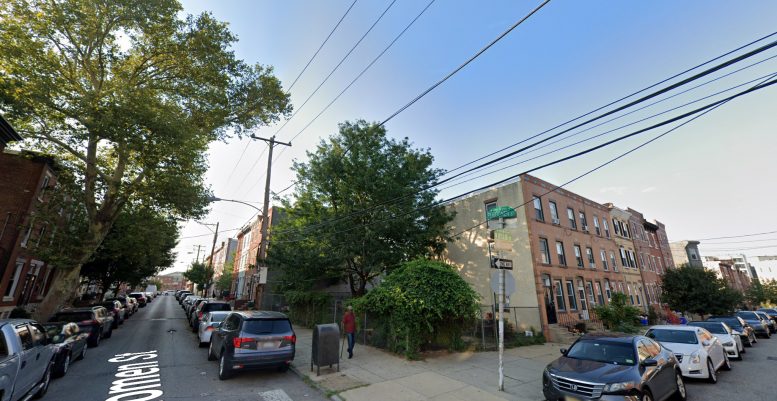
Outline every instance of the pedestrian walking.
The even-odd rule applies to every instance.
[[[350,360],[353,356],[353,350],[355,342],[356,324],[355,315],[354,315],[352,306],[348,306],[344,315],[342,321],[343,328],[348,342],[348,357]]]

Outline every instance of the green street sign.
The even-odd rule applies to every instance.
[[[487,220],[496,220],[502,218],[516,218],[517,214],[515,210],[511,207],[507,206],[500,206],[489,210],[487,213]]]

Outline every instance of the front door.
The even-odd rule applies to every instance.
[[[589,320],[589,316],[585,291],[581,284],[578,289],[579,298],[580,300],[581,314],[581,318],[584,320]]]
[[[548,324],[556,324],[557,320],[556,307],[553,299],[553,295],[550,287],[545,287],[545,305],[546,313]]]

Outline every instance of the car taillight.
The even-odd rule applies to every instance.
[[[206,331],[212,331],[216,329],[212,326],[207,326],[205,330]]]
[[[297,343],[296,342],[296,335],[292,335],[290,336],[284,336],[282,342],[281,341],[281,346],[293,344]]]
[[[250,349],[256,349],[256,340],[253,338],[234,338],[233,340],[233,344],[235,348]]]
[[[201,310],[199,313],[198,311],[198,319],[202,319],[203,313]]]
[[[85,320],[80,322],[77,324],[90,325],[99,325],[99,321],[95,320]]]

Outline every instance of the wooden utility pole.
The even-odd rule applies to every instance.
[[[271,173],[273,153],[274,146],[277,144],[291,147],[291,143],[286,143],[275,140],[275,135],[268,139],[251,135],[251,139],[261,140],[267,142],[269,146],[268,159],[264,197],[262,212],[261,229],[261,238],[257,254],[255,266],[256,271],[252,276],[252,286],[250,294],[253,298],[256,309],[261,309],[261,293],[262,288],[256,280],[255,278],[259,273],[261,268],[267,267],[265,262],[268,242],[268,223],[270,193]]]
[[[209,262],[207,267],[209,269],[213,268],[213,263],[215,247],[217,241],[219,226],[219,222],[217,222],[216,225],[213,239],[211,252]],[[208,292],[212,283],[213,276],[212,275],[210,280],[209,280],[205,290]]]

